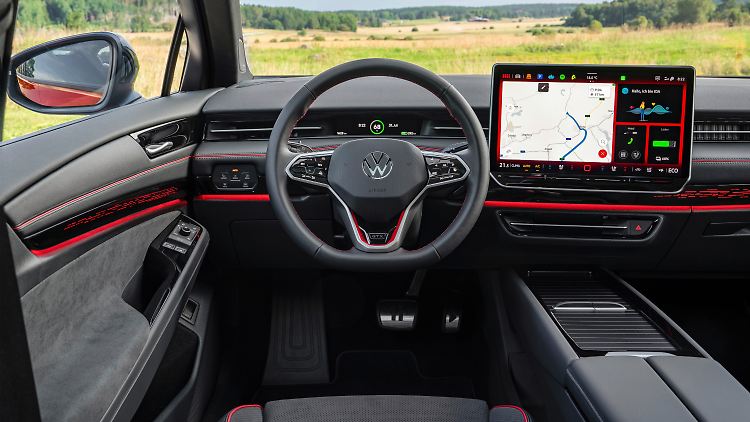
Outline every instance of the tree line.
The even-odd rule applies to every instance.
[[[177,2],[173,0],[20,0],[17,21],[19,27],[31,27],[36,28],[57,25],[71,29],[100,28],[123,30],[139,32],[173,29],[178,12]]]
[[[610,2],[595,4],[583,4],[576,7],[565,21],[565,26],[588,27],[593,28],[623,26],[638,28],[652,27],[657,28],[662,28],[674,25],[689,25],[715,21],[725,22],[730,25],[741,25],[750,22],[750,3],[736,0],[720,0],[718,4],[711,0],[614,0]]]
[[[507,18],[543,18],[565,16],[569,15],[576,7],[576,3],[540,4],[525,4],[494,6],[476,7],[452,6],[435,6],[413,7],[367,11],[351,11],[347,13],[355,13],[363,26],[381,26],[384,22],[401,20],[440,19],[454,21],[461,21],[476,17],[486,18],[492,20],[497,20]]]
[[[358,26],[378,27],[392,21],[430,19],[460,21],[478,17],[494,20],[506,18],[538,18],[568,16],[564,25],[590,28],[619,26],[663,28],[672,25],[696,24],[711,21],[721,21],[733,25],[750,24],[750,4],[746,0],[681,0],[614,0],[606,3],[577,5],[572,3],[550,4],[529,4],[480,7],[440,6],[411,7],[368,11],[354,11],[318,12],[289,7],[241,5],[242,25],[257,28],[287,30],[319,29],[330,31],[356,31]],[[19,27],[41,27],[56,25],[78,30],[99,28],[137,32],[171,30],[178,13],[177,1],[172,0],[23,0],[19,2],[18,21]]]
[[[356,31],[358,24],[358,18],[354,13],[344,12],[322,12],[310,11],[289,7],[276,7],[252,5],[241,5],[242,25],[256,28],[286,30],[319,29],[330,31]]]
[[[348,10],[333,12],[317,12],[288,7],[277,7],[254,5],[241,5],[243,25],[256,28],[289,30],[318,29],[333,31],[356,31],[358,26],[381,27],[385,22],[402,20],[439,19],[455,21],[465,20],[474,17],[480,17],[493,20],[526,17],[535,18],[567,16],[577,5],[571,4],[530,4],[481,7],[438,6],[414,7],[368,11]]]

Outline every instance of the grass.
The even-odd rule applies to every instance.
[[[369,57],[384,57],[410,61],[441,74],[488,74],[493,63],[500,62],[694,65],[700,75],[750,75],[750,30],[746,27],[729,27],[719,24],[709,24],[696,27],[660,30],[628,31],[618,28],[608,28],[600,33],[592,33],[584,29],[576,29],[571,33],[556,33],[561,19],[508,20],[485,23],[445,22],[434,20],[406,21],[379,28],[360,28],[356,33],[340,32],[307,31],[303,37],[296,32],[246,28],[244,33],[251,70],[257,75],[304,75],[315,74],[345,61]],[[139,56],[140,71],[135,88],[147,98],[159,94],[171,33],[124,34]],[[69,120],[74,117],[35,114],[9,102],[6,111],[5,139],[17,136]],[[61,30],[45,30],[17,33],[14,43],[15,51],[68,34]],[[550,28],[554,34],[534,36],[527,30]],[[410,31],[416,25],[418,32]]]
[[[283,31],[259,31],[246,34],[247,38],[256,38],[258,42],[248,40],[248,56],[252,58],[251,69],[255,74],[270,75],[295,74],[314,74],[345,61],[368,57],[384,57],[410,61],[442,74],[486,74],[495,62],[566,63],[680,65],[694,65],[700,75],[750,75],[750,30],[746,27],[729,27],[713,24],[689,28],[675,28],[663,30],[628,31],[618,28],[608,28],[600,34],[577,28],[571,33],[559,33],[535,36],[526,31],[538,25],[554,26],[559,24],[559,20],[528,20],[523,22],[458,23],[448,22],[422,25],[419,32],[410,33],[410,27],[368,28],[347,39],[340,34],[321,33],[328,41],[316,43],[310,39],[317,34],[312,32],[298,41],[281,44],[267,43],[266,37],[280,37]]]

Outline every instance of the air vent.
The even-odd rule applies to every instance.
[[[599,281],[582,281],[572,282],[538,281],[531,285],[532,289],[568,336],[580,349],[588,351],[609,352],[643,351],[658,352],[672,352],[677,349],[648,318],[615,291]]]
[[[429,127],[431,135],[442,137],[461,138],[465,138],[465,135],[461,127],[453,120],[446,121],[437,121],[431,122],[431,125]],[[489,136],[489,131],[488,127],[483,127],[484,133],[485,131],[485,136]]]
[[[694,126],[694,131],[693,138],[695,142],[750,142],[750,120],[742,119],[713,119],[711,120],[696,120]]]
[[[275,122],[276,121],[211,121],[206,126],[205,141],[231,141],[254,140],[268,140]],[[291,139],[300,138],[314,137],[321,135],[323,131],[323,126],[316,124],[308,124],[303,122],[292,131]]]

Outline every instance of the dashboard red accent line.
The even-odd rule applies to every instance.
[[[48,255],[73,245],[101,233],[139,218],[156,213],[169,208],[174,208],[187,205],[187,201],[180,199],[175,199],[140,211],[126,216],[119,219],[96,228],[77,236],[50,247],[39,250],[30,250],[34,255],[39,256]]]
[[[744,210],[750,210],[750,204],[725,204],[721,205],[695,205],[691,207],[694,212],[702,212],[721,211]]]
[[[194,197],[194,200],[203,201],[239,201],[262,202],[266,202],[270,201],[270,196],[267,194],[202,194]]]
[[[691,212],[691,206],[687,205],[636,205],[614,204],[595,204],[561,203],[524,202],[502,201],[495,201],[489,200],[485,202],[485,207],[498,208],[534,209],[557,210],[580,211],[617,211],[640,212]]]

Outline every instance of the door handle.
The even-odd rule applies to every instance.
[[[159,143],[149,144],[144,147],[145,150],[148,156],[153,156],[172,148],[174,144],[170,141],[165,141]]]

